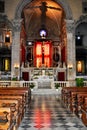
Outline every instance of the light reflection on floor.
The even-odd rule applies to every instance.
[[[34,121],[37,125],[39,129],[43,123],[44,125],[45,123],[45,126],[51,125],[51,115],[50,110],[46,110],[46,107],[43,111],[43,107],[41,110],[39,109],[35,111],[34,112]]]
[[[86,128],[81,121],[69,111],[68,111],[62,103],[60,99],[59,101],[58,99],[54,94],[53,96],[51,95],[46,96],[48,95],[39,96],[35,95],[33,96],[32,97],[31,105],[30,110],[28,107],[26,114],[25,112],[25,116],[18,130],[87,130],[87,126]]]

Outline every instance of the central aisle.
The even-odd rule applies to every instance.
[[[60,99],[58,99],[58,97],[50,95],[40,95],[42,96],[37,95],[33,95],[32,97],[31,104],[30,108],[27,108],[27,113],[26,111],[25,116],[18,130],[87,130],[87,126],[86,128],[81,121],[73,114],[66,109],[62,103]]]

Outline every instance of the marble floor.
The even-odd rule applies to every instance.
[[[18,130],[87,130],[87,126],[86,128],[83,123],[82,123],[80,119],[79,119],[66,108],[59,97],[54,95],[32,95],[31,103],[30,108],[27,108],[27,110]]]

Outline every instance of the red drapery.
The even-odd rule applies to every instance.
[[[35,66],[40,67],[44,65],[46,67],[50,67],[51,61],[51,43],[47,41],[48,42],[36,42],[35,45]]]

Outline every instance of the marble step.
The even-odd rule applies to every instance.
[[[52,94],[57,95],[61,93],[62,92],[55,90],[57,89],[34,89],[36,90],[32,90],[32,94],[43,95],[51,94],[54,95]]]
[[[51,84],[46,82],[42,83],[39,83],[38,81],[38,88],[44,88],[48,87],[51,88]]]

